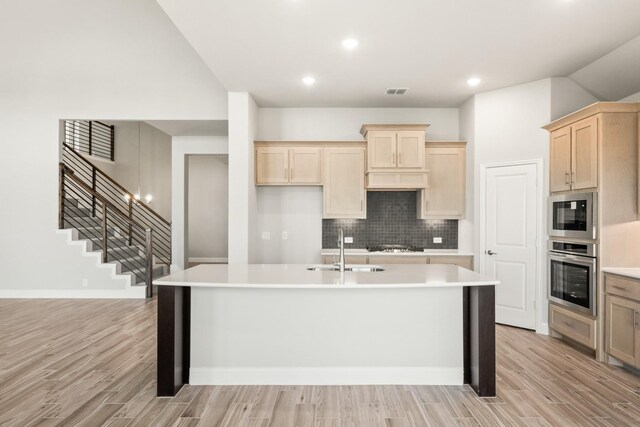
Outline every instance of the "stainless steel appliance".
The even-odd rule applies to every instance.
[[[371,245],[366,248],[368,252],[423,252],[425,248],[408,245]]]
[[[579,193],[558,195],[549,197],[549,237],[564,237],[594,240],[597,238],[597,213],[598,209],[597,192],[589,192],[585,193]]]
[[[596,316],[597,255],[595,243],[575,243],[549,240],[549,269],[548,296],[550,301],[565,306],[574,310]]]

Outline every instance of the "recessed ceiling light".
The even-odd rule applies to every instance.
[[[481,83],[481,79],[477,77],[472,77],[467,80],[467,84],[470,86],[476,86],[480,84]]]
[[[357,39],[351,38],[349,38],[342,41],[342,44],[344,48],[350,50],[354,49],[359,45],[359,41]]]
[[[302,81],[305,85],[310,86],[314,84],[316,80],[314,77],[310,76],[305,76],[302,80]]]

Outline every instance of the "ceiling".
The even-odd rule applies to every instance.
[[[457,107],[473,94],[553,76],[568,76],[640,34],[640,0],[257,0],[157,0],[223,85],[230,91],[249,91],[260,106]],[[356,37],[361,44],[352,51],[345,50],[340,42],[347,37]],[[409,87],[406,95],[384,95],[387,87]],[[466,80],[476,75],[483,80],[476,88],[468,87]],[[300,81],[307,75],[315,76],[317,82],[309,88]]]

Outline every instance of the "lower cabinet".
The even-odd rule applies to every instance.
[[[429,264],[453,264],[473,271],[473,256],[429,256]]]
[[[593,318],[579,314],[575,312],[553,304],[549,304],[549,328],[568,338],[573,340],[592,349],[596,348],[596,322]]]
[[[367,264],[367,256],[361,256],[349,255],[345,257],[345,264],[357,264],[361,265],[363,264]],[[336,255],[327,255],[323,256],[323,264],[333,264],[339,261],[339,257],[336,253]]]
[[[369,264],[427,264],[427,257],[423,256],[383,256],[369,256]]]
[[[626,277],[610,274],[605,274],[605,350],[607,354],[629,365],[640,368],[640,281]]]
[[[345,262],[349,264],[439,264],[450,264],[473,270],[473,256],[459,256],[455,255],[437,256],[405,255],[345,255]],[[338,255],[323,255],[323,264],[331,264],[338,261]]]

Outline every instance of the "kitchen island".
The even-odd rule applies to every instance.
[[[318,271],[309,271],[307,265],[200,265],[155,281],[158,286],[158,396],[174,396],[186,384],[470,384],[479,396],[495,396],[495,287],[498,283],[469,270],[453,265],[382,265],[383,271],[334,271],[320,265]]]

